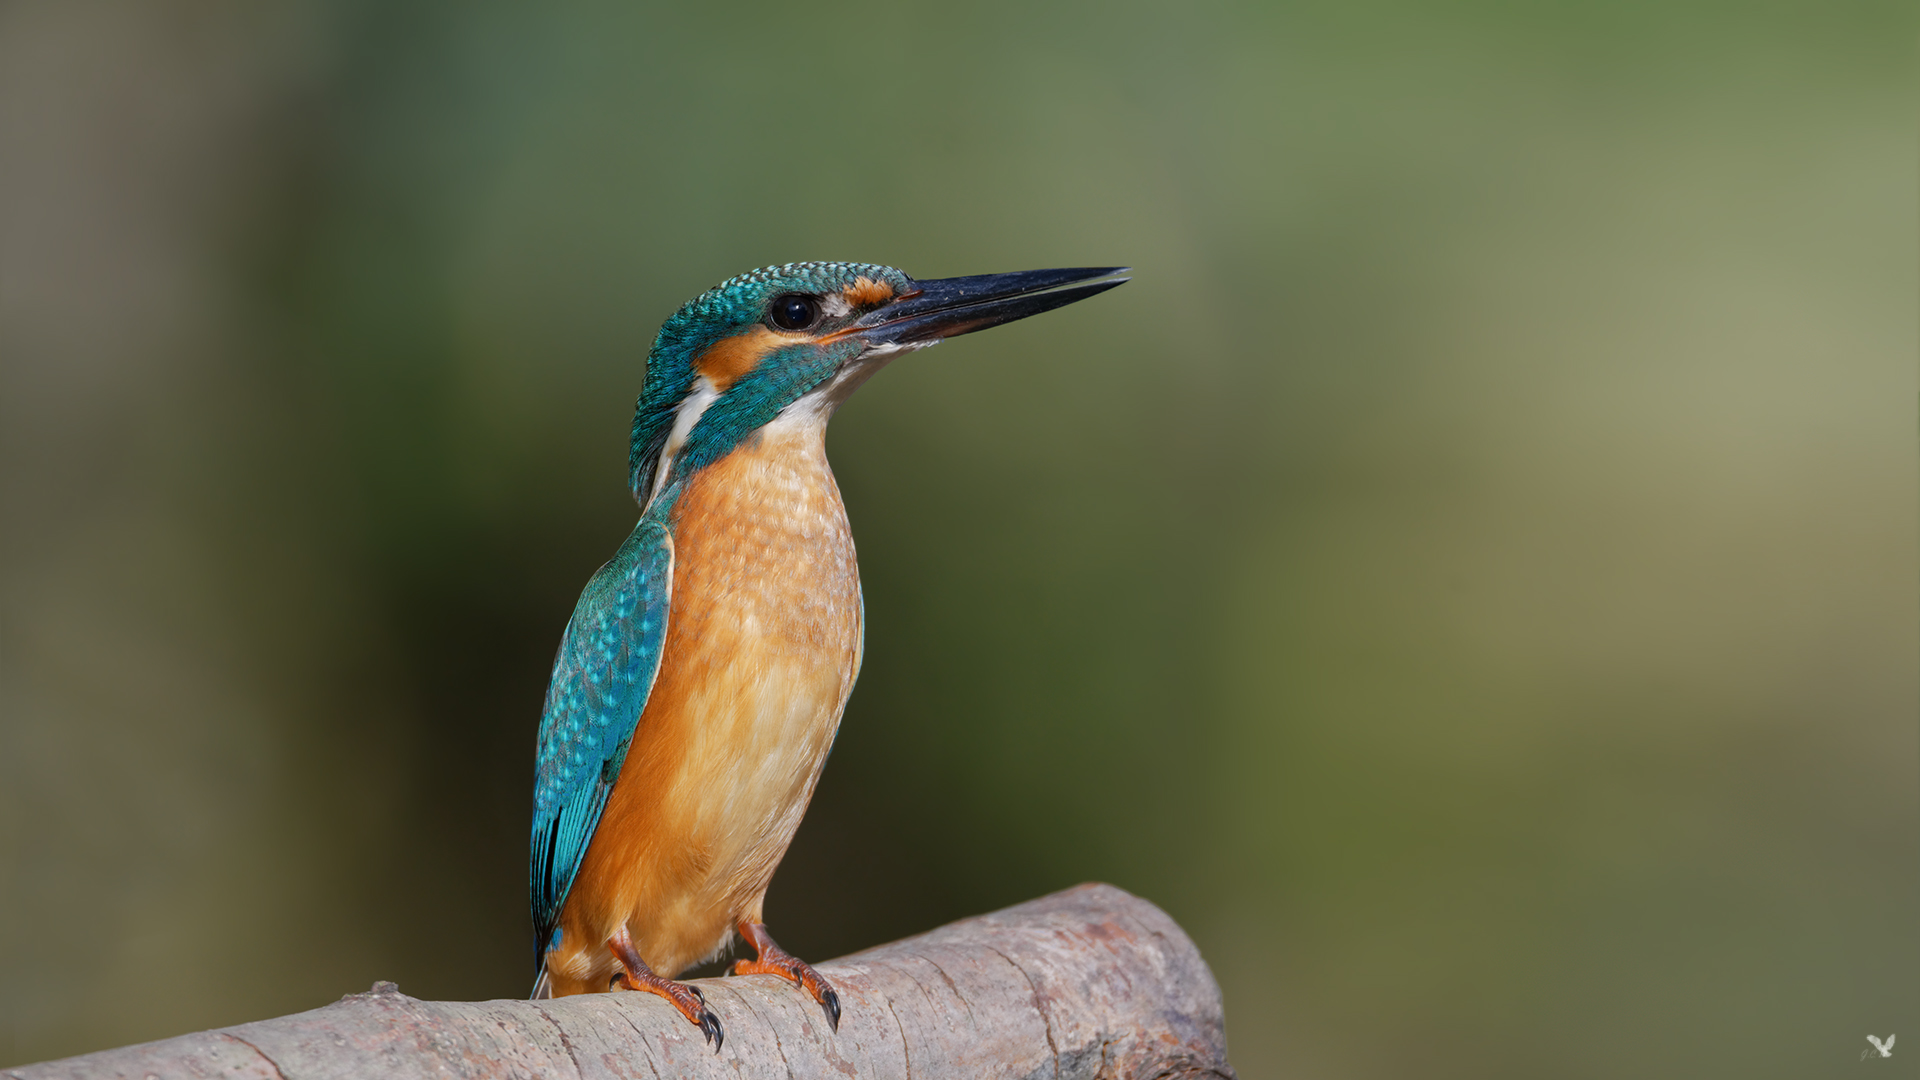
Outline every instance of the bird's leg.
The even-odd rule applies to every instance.
[[[764,924],[742,919],[736,923],[736,932],[756,950],[756,959],[736,961],[733,970],[734,975],[775,974],[795,983],[805,990],[825,1009],[831,1028],[836,1032],[841,1010],[836,991],[813,967],[788,953],[774,942]]]
[[[623,923],[606,944],[624,970],[613,976],[611,984],[627,989],[651,992],[668,1000],[692,1023],[701,1028],[703,1035],[718,1053],[725,1038],[718,1017],[704,1004],[704,997],[700,989],[655,975],[641,958],[626,927]]]

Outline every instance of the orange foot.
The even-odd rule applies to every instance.
[[[736,923],[736,930],[756,951],[756,960],[738,960],[733,969],[734,975],[775,974],[795,983],[805,990],[825,1009],[830,1026],[836,1033],[841,1011],[837,994],[828,982],[810,965],[789,954],[774,942],[764,925],[742,919]]]
[[[701,1029],[704,1037],[718,1053],[725,1038],[718,1017],[704,1004],[704,997],[699,989],[661,977],[652,972],[639,955],[626,928],[623,924],[606,943],[624,970],[614,975],[611,984],[625,989],[651,992],[668,1000],[692,1023]]]

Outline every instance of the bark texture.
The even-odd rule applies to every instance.
[[[430,1077],[477,1078],[862,1077],[941,1078],[1229,1078],[1219,987],[1189,937],[1157,907],[1110,885],[1089,884],[817,966],[839,991],[844,1012],[837,1034],[829,1029],[822,1009],[798,988],[772,975],[696,982],[725,1026],[725,1047],[716,1055],[694,1027],[655,994],[615,993],[547,1001],[427,1002],[405,996],[389,982],[311,1012],[9,1070],[3,1075],[20,1080],[67,1078],[315,1080]]]

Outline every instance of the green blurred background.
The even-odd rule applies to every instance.
[[[1129,262],[1137,280],[1108,297],[899,362],[842,411],[829,442],[861,548],[869,620],[866,668],[817,798],[768,901],[782,943],[820,959],[1096,878],[1164,905],[1195,937],[1223,984],[1233,1058],[1246,1077],[1809,1077],[1915,1061],[1859,1062],[1868,1031],[1920,1040],[1920,744],[1917,690],[1915,14],[1908,3],[1801,3],[591,4],[12,1],[0,10],[0,1065],[312,1008],[387,977],[419,997],[521,996],[529,983],[524,874],[533,730],[553,649],[579,587],[631,527],[623,442],[652,332],[679,303],[734,272],[789,259],[881,260],[919,276]]]

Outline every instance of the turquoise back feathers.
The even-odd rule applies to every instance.
[[[618,553],[591,578],[566,628],[554,664],[537,740],[535,797],[531,839],[530,904],[535,926],[536,961],[544,954],[566,898],[623,763],[660,665],[670,604],[673,551],[668,529],[651,513],[638,524]]]

